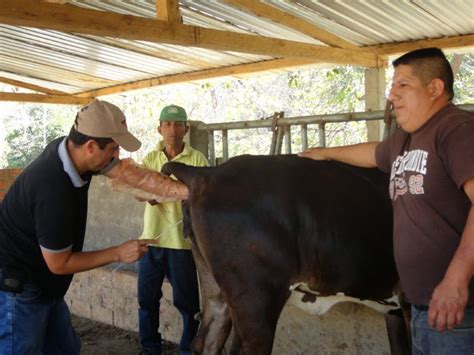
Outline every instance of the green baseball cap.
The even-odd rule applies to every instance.
[[[160,121],[187,121],[187,114],[184,108],[181,107],[176,105],[170,105],[163,108],[160,115]]]

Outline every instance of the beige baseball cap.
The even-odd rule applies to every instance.
[[[111,138],[120,146],[130,152],[138,150],[141,145],[140,141],[127,130],[126,119],[122,111],[117,106],[105,101],[95,100],[88,105],[82,108],[78,114],[76,119],[75,126],[76,131],[88,136],[96,138]]]

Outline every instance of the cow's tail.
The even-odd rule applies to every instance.
[[[189,190],[190,197],[192,196],[192,192],[195,180],[198,171],[205,168],[199,168],[191,166],[186,165],[182,163],[176,162],[167,162],[162,168],[162,173],[169,175],[173,175],[187,186]],[[189,201],[185,200],[182,205],[183,219],[183,227],[184,235],[190,238],[195,244],[195,237],[193,229],[192,224]]]
[[[195,167],[187,165],[182,163],[176,162],[167,162],[162,168],[161,172],[167,175],[173,175],[179,180],[183,182],[188,188],[191,191],[194,184],[194,181],[197,175],[197,171],[204,168]]]

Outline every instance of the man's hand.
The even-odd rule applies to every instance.
[[[363,143],[346,146],[325,148],[321,147],[314,147],[298,154],[298,156],[318,160],[334,160],[360,167],[376,167],[377,165],[375,157],[375,152],[378,142],[371,142],[367,143]]]
[[[474,177],[466,181],[463,185],[464,191],[472,203],[460,243],[441,283],[435,288],[429,305],[428,320],[430,326],[440,331],[446,329],[451,329],[462,322],[466,305],[469,297],[469,284],[474,274]]]
[[[316,147],[314,147],[300,153],[298,153],[298,156],[301,157],[310,158],[316,160],[324,160],[328,159],[324,156],[324,152],[326,151],[326,148]]]
[[[469,291],[468,290],[468,284],[461,282],[453,282],[445,277],[439,285],[435,288],[429,305],[428,320],[429,325],[439,331],[447,330],[452,330],[457,325],[461,323],[464,317],[464,311],[467,304]]]
[[[135,196],[135,199],[140,202],[147,202],[151,205],[153,206],[159,204],[159,202],[158,201],[154,199],[150,200],[137,196]]]
[[[138,240],[134,239],[120,245],[100,250],[83,252],[72,252],[72,247],[63,252],[52,252],[45,248],[41,248],[43,257],[49,269],[53,274],[64,275],[85,271],[114,262],[123,262],[130,263],[136,261],[148,250],[147,245],[153,244],[157,243],[156,239],[146,239]]]
[[[156,243],[156,239],[142,239],[138,240],[131,240],[126,242],[122,244],[117,247],[118,261],[127,263],[131,263],[136,261],[144,255],[148,250],[148,245]]]

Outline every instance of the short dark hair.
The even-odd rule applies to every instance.
[[[87,142],[88,140],[92,140],[96,142],[101,150],[105,149],[106,146],[110,143],[114,142],[112,138],[107,138],[93,137],[86,135],[83,134],[77,131],[73,125],[68,135],[68,140],[70,141],[77,147],[81,146]]]
[[[433,47],[431,48],[425,48],[412,51],[407,53],[393,61],[394,68],[400,65],[408,65],[412,67],[414,73],[424,84],[428,84],[432,79],[439,78],[444,82],[445,89],[448,95],[450,101],[454,96],[454,92],[453,88],[454,76],[451,66],[441,49]]]

